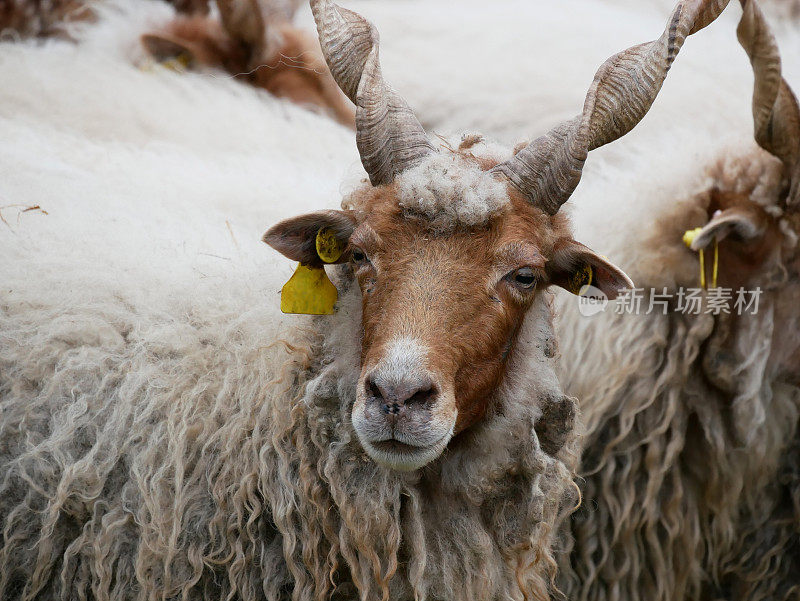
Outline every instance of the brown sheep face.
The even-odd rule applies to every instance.
[[[332,228],[348,249],[342,259],[349,262],[362,294],[360,375],[352,412],[352,423],[365,452],[380,465],[400,470],[416,470],[439,456],[453,437],[481,421],[505,375],[523,319],[534,300],[549,284],[567,285],[573,273],[590,264],[596,275],[594,284],[613,298],[618,289],[631,285],[625,274],[571,238],[564,217],[546,215],[488,172],[473,169],[486,180],[488,193],[500,201],[482,214],[471,213],[469,226],[450,212],[462,199],[448,198],[435,214],[422,214],[408,199],[409,186],[400,177],[398,182],[361,191],[354,210],[320,212],[284,221],[268,231],[263,240],[293,260],[320,264],[313,246],[319,228]],[[420,187],[443,192],[439,182],[415,183],[417,193]]]

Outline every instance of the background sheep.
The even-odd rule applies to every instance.
[[[566,343],[562,377],[569,390],[580,396],[587,425],[581,468],[588,508],[577,513],[571,525],[570,560],[564,561],[566,594],[585,599],[682,598],[789,599],[800,593],[800,506],[797,502],[800,484],[794,468],[800,412],[800,343],[795,334],[800,318],[797,187],[800,158],[800,112],[793,94],[785,86],[777,102],[779,58],[754,2],[744,3],[745,13],[740,31],[743,46],[754,52],[756,139],[771,155],[748,141],[723,149],[720,158],[698,174],[697,165],[680,175],[682,185],[696,185],[695,192],[682,198],[674,187],[657,193],[657,203],[646,203],[659,217],[653,225],[637,232],[646,236],[628,262],[645,288],[672,295],[668,309],[645,315],[607,314],[601,318],[612,345],[599,354],[588,350],[595,332],[567,305],[558,328],[565,340],[582,339],[581,347]],[[719,287],[760,291],[758,314],[701,310],[701,314],[681,313],[677,291],[698,286],[698,258],[680,241],[684,231],[702,227],[691,247],[696,250],[719,244]]]
[[[217,0],[220,16],[203,16],[181,17],[167,24],[162,31],[148,33],[142,36],[142,42],[150,54],[159,61],[182,60],[188,65],[223,69],[232,75],[247,80],[279,97],[287,98],[296,103],[326,112],[341,123],[350,127],[354,127],[354,108],[333,81],[320,51],[316,35],[292,25],[292,20],[298,3],[278,0]]]
[[[5,0],[0,6],[0,33],[6,36],[29,37],[39,37],[43,38],[53,36],[66,37],[72,24],[93,20],[94,16],[90,3],[86,0]]]

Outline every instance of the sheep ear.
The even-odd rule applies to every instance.
[[[580,294],[582,288],[587,284],[600,290],[610,299],[616,299],[622,290],[634,288],[634,284],[622,270],[603,257],[595,253],[585,246],[573,240],[570,240],[556,245],[553,258],[548,264],[548,270],[552,284],[557,285],[575,294]]]
[[[734,236],[743,241],[750,241],[760,237],[765,233],[767,225],[764,215],[754,207],[740,206],[716,212],[711,219],[695,236],[691,243],[691,249],[697,251],[708,247],[714,239],[720,241],[729,236]]]
[[[340,263],[347,259],[346,253],[340,251],[348,246],[349,239],[355,227],[355,219],[350,211],[327,210],[308,214],[285,220],[271,227],[263,236],[263,241],[288,258],[304,264],[317,265],[324,263]],[[318,247],[318,237],[324,233],[338,254],[321,259]]]
[[[148,53],[157,61],[163,62],[184,57],[187,64],[195,61],[196,57],[193,47],[184,40],[166,33],[149,33],[141,35],[141,42]]]

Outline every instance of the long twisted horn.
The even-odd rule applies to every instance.
[[[555,214],[577,187],[588,152],[613,141],[629,132],[641,120],[651,107],[673,62],[687,37],[708,25],[722,12],[730,0],[682,0],[676,6],[665,30],[659,39],[630,48],[611,57],[598,70],[586,96],[582,114],[569,121],[564,122],[530,144],[507,161],[495,167],[493,171],[504,175],[533,203],[549,214]]]
[[[340,7],[329,0],[309,0],[316,23],[323,53],[333,76],[339,86],[356,106],[357,144],[363,165],[373,185],[389,184],[395,176],[435,151],[423,128],[407,104],[382,78],[379,60],[379,36],[374,26],[360,15]]]
[[[781,59],[775,39],[761,10],[753,0],[741,0],[743,15],[737,29],[738,39],[750,58],[754,74],[753,109],[755,139],[758,144],[783,162],[790,184],[790,190],[786,205],[793,206],[800,203],[800,110],[797,99],[781,74]]]

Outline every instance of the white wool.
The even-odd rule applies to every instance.
[[[131,63],[138,35],[170,14],[161,2],[118,2],[106,7],[103,20],[85,31],[85,38],[79,45],[63,42],[1,44],[0,79],[15,83],[0,88],[0,212],[7,223],[0,223],[0,282],[20,298],[48,300],[50,290],[59,289],[62,302],[90,302],[121,294],[145,298],[163,308],[188,289],[240,312],[261,305],[270,315],[263,327],[272,328],[299,319],[279,316],[277,291],[293,270],[291,263],[259,241],[264,231],[279,220],[302,212],[338,206],[340,180],[359,160],[351,132],[317,115],[228,78],[176,73],[162,69],[141,71]],[[36,204],[46,211],[23,211]]]
[[[559,122],[580,113],[587,90],[597,69],[608,57],[628,47],[657,38],[664,29],[675,0],[563,0],[551,3],[545,0],[460,0],[456,11],[452,2],[431,0],[349,0],[342,4],[372,20],[381,34],[381,68],[387,81],[406,99],[428,131],[448,135],[475,130],[506,145],[535,138]],[[635,131],[645,127],[659,115],[672,127],[688,126],[694,118],[718,132],[730,131],[732,115],[721,107],[741,107],[740,125],[748,126],[749,96],[741,91],[750,89],[752,78],[747,57],[736,41],[735,29],[741,9],[734,0],[717,21],[697,35],[693,35],[681,51],[651,112]],[[800,38],[795,29],[778,27],[778,37],[788,81],[800,81]],[[299,14],[298,21],[311,26],[310,10]],[[595,150],[587,164],[598,161]]]
[[[559,2],[508,0],[488,3],[484,0],[459,0],[457,13],[450,2],[423,0],[388,1],[352,0],[345,4],[373,21],[381,34],[382,71],[388,82],[404,97],[429,131],[447,135],[475,130],[506,145],[537,137],[559,122],[576,116],[582,109],[584,97],[596,70],[608,57],[625,48],[656,38],[663,31],[670,10],[651,6],[633,10],[614,1],[592,0],[563,0]],[[723,52],[706,53],[712,45],[701,39],[719,25],[714,25],[700,36],[693,36],[674,67],[679,70],[689,53],[705,72]]]
[[[395,181],[399,205],[409,214],[424,217],[436,230],[447,230],[458,226],[473,227],[486,225],[491,217],[506,208],[510,201],[505,183],[480,168],[473,162],[458,154],[445,150],[431,155],[414,167],[399,175]]]

